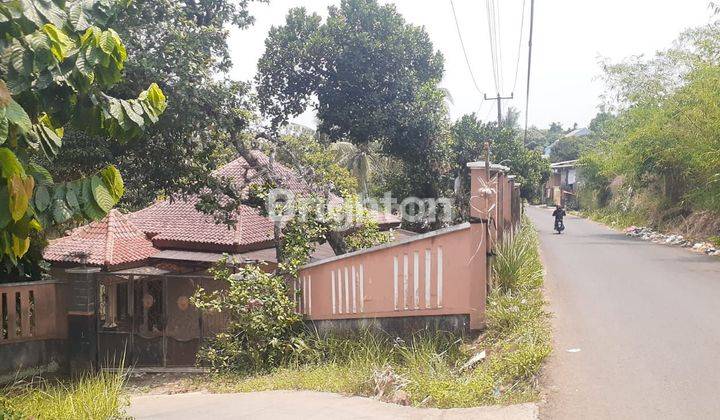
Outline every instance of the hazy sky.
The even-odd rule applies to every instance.
[[[708,0],[536,0],[529,116],[531,124],[546,128],[551,121],[561,121],[566,127],[576,122],[581,126],[586,125],[596,112],[603,83],[596,79],[600,71],[598,59],[603,56],[615,61],[636,54],[652,55],[656,50],[668,47],[683,29],[709,23]],[[449,90],[454,101],[450,108],[453,120],[464,113],[478,112],[482,119],[495,118],[494,102],[484,102],[481,95],[474,87],[461,48],[449,0],[379,0],[383,3],[393,3],[408,22],[425,27],[434,45],[445,56],[445,75],[441,85]],[[326,17],[328,4],[339,4],[341,0],[270,0],[270,4],[252,4],[251,11],[256,18],[255,26],[242,31],[233,29],[229,42],[234,65],[231,75],[234,79],[249,80],[255,75],[257,61],[264,49],[264,41],[271,26],[283,25],[288,9],[301,6]],[[496,94],[492,74],[485,0],[455,0],[455,6],[472,69],[480,89],[491,97]],[[499,6],[503,85],[501,95],[509,95],[514,86],[523,0],[495,0]],[[530,0],[526,0],[525,22],[517,81],[514,91],[516,99],[505,104],[524,110],[527,63],[527,41]],[[303,124],[313,126],[313,113],[307,112],[295,120]]]

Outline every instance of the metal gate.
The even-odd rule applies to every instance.
[[[98,300],[98,363],[104,367],[118,367],[122,361],[126,366],[149,367],[186,367],[196,365],[196,354],[204,339],[212,336],[223,329],[225,324],[224,314],[204,314],[191,304],[190,298],[199,285],[208,290],[216,290],[222,284],[208,276],[119,274],[103,273],[99,275]]]

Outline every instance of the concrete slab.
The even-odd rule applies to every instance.
[[[539,416],[536,404],[524,404],[508,406],[492,406],[457,409],[441,409],[406,407],[361,397],[348,397],[336,394],[306,391],[266,391],[250,393],[222,394],[194,393],[167,395],[150,395],[136,396],[132,398],[128,414],[137,419],[191,419],[195,420],[260,419],[278,420],[291,419],[335,420],[342,419],[441,419],[446,420],[459,419],[506,420],[535,420]]]

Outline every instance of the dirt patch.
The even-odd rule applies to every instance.
[[[124,389],[131,395],[152,394],[150,395],[172,394],[185,393],[189,392],[204,391],[203,380],[208,375],[204,373],[151,373],[137,372],[130,373]]]

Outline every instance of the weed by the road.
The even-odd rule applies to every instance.
[[[100,373],[81,378],[75,381],[67,382],[51,382],[43,380],[36,380],[29,382],[20,382],[0,390],[0,419],[30,419],[86,420],[120,418],[127,402],[122,393],[125,377],[123,373]]]
[[[632,226],[646,226],[648,223],[647,217],[642,213],[635,211],[628,211],[624,212],[608,208],[595,209],[597,210],[579,212],[581,216],[604,224],[617,229],[623,229]]]
[[[513,241],[500,246],[493,267],[498,286],[487,299],[487,329],[474,341],[464,340],[450,334],[419,334],[412,340],[405,341],[386,335],[366,331],[352,338],[333,337],[319,340],[310,347],[318,350],[310,363],[306,357],[301,362],[277,369],[271,373],[251,376],[217,375],[200,385],[216,392],[239,392],[288,389],[323,391],[368,396],[377,395],[377,372],[390,372],[402,382],[400,386],[411,404],[440,407],[466,407],[487,404],[526,402],[536,400],[538,395],[537,377],[543,361],[551,351],[550,327],[541,290],[543,278],[536,233],[527,219]],[[484,350],[486,357],[471,367],[464,366],[469,359]]]

